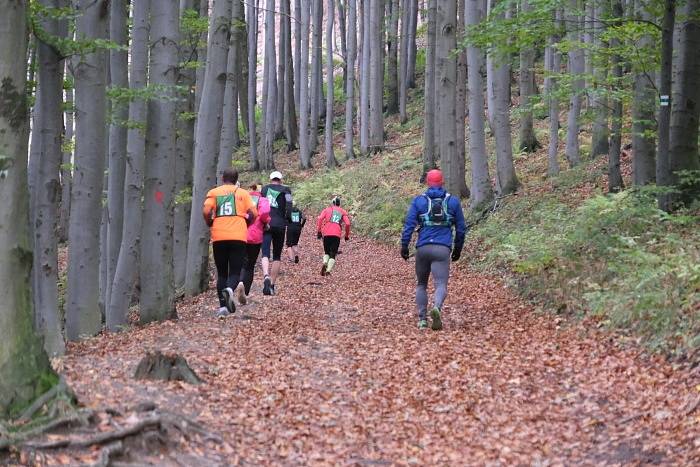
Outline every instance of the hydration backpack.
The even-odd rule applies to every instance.
[[[420,218],[422,226],[451,226],[453,222],[453,216],[449,215],[448,202],[451,194],[447,193],[444,198],[431,198],[426,195],[423,195],[428,202],[428,209],[426,213],[420,215]]]

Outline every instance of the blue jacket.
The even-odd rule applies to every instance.
[[[437,244],[453,248],[452,226],[422,226],[419,215],[427,213],[429,205],[426,195],[432,199],[444,198],[446,194],[444,188],[437,188],[431,187],[425,193],[414,198],[408,210],[402,233],[402,245],[407,247],[410,243],[415,227],[420,227],[416,244],[417,248],[430,244]],[[452,218],[455,231],[454,247],[455,251],[461,252],[464,242],[467,230],[460,202],[457,197],[451,196],[448,199],[448,213]]]

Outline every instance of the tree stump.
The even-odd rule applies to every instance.
[[[136,369],[134,376],[137,379],[144,379],[174,381],[184,381],[191,384],[199,384],[203,382],[190,367],[185,358],[177,354],[166,355],[157,350],[155,353],[149,353],[141,360]]]

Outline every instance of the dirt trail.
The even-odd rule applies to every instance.
[[[676,370],[659,358],[643,356],[638,350],[618,348],[616,339],[578,325],[557,327],[551,316],[538,316],[496,279],[453,268],[442,333],[417,329],[413,303],[413,263],[406,264],[393,249],[363,239],[342,244],[338,264],[331,278],[319,277],[321,247],[308,228],[303,238],[304,257],[300,265],[285,263],[276,298],[257,296],[255,302],[223,322],[213,318],[215,304],[213,292],[179,304],[179,321],[146,326],[123,334],[102,336],[72,347],[64,362],[67,378],[83,402],[92,406],[133,406],[137,401],[150,400],[194,416],[223,435],[228,444],[221,449],[230,464],[324,464],[341,465],[388,464],[453,465],[497,463],[682,464],[700,463],[700,409],[691,410],[700,396],[700,377],[690,369]],[[131,377],[139,358],[149,349],[180,352],[207,383],[200,386],[134,381]]]

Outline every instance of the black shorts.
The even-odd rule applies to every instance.
[[[324,253],[330,256],[331,258],[335,258],[338,252],[340,244],[340,237],[332,236],[324,236],[323,239],[324,249]]]
[[[270,227],[270,229],[264,232],[262,247],[262,256],[275,261],[280,261],[285,239],[286,227]]]
[[[289,247],[297,246],[301,235],[301,228],[295,227],[287,227],[286,242],[286,246]]]

